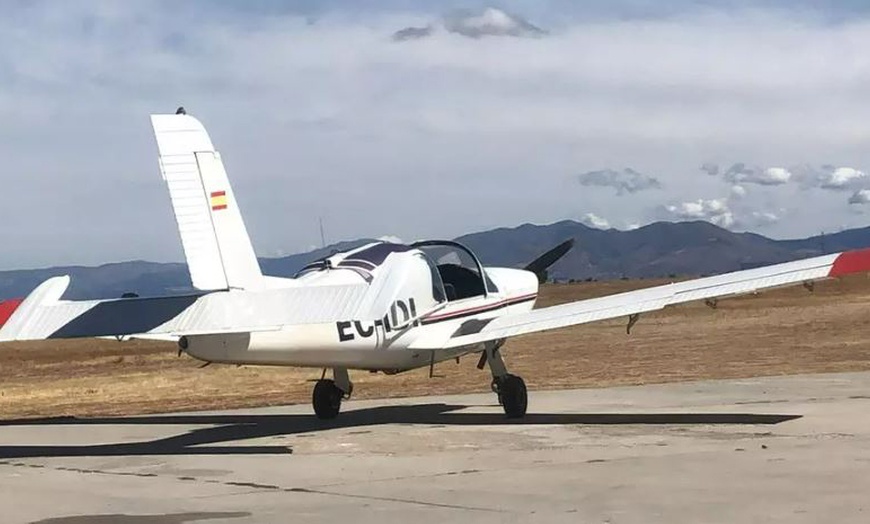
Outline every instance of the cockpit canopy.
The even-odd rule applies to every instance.
[[[442,282],[447,300],[455,300],[489,294],[497,291],[495,284],[490,280],[476,256],[466,247],[456,242],[434,240],[414,243],[411,247],[420,250],[434,267]]]
[[[309,264],[296,274],[296,278],[332,269],[346,269],[358,274],[369,283],[373,278],[374,274],[390,254],[398,253],[421,257],[429,267],[432,278],[432,293],[436,302],[450,301],[486,295],[498,291],[477,258],[467,247],[452,241],[430,240],[407,245],[384,242],[373,243],[348,251],[324,257]]]

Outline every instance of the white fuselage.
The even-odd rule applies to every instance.
[[[437,296],[432,287],[441,283],[420,253],[396,253],[388,271],[404,271],[408,276],[398,288],[396,300],[382,318],[348,318],[325,323],[294,325],[268,331],[186,336],[180,343],[187,353],[196,358],[210,362],[328,368],[335,367],[393,372],[416,368],[481,350],[476,346],[439,350],[414,350],[415,346],[434,347],[426,341],[447,340],[461,329],[474,329],[474,325],[498,317],[532,310],[537,294],[539,281],[533,273],[519,269],[489,268],[484,269],[492,288],[479,295],[449,299]],[[344,285],[365,280],[365,273],[338,266],[305,273],[294,279],[272,279],[271,286],[317,286]]]

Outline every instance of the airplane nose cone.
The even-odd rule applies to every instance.
[[[536,274],[526,270],[511,268],[486,268],[487,274],[497,287],[500,293],[506,296],[517,296],[533,294],[537,294],[539,285],[538,278]]]

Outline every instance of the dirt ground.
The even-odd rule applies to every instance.
[[[510,370],[524,377],[531,390],[634,384],[769,375],[870,370],[870,279],[863,275],[817,284],[812,294],[801,286],[721,301],[715,310],[701,304],[682,305],[642,317],[629,336],[625,332],[625,318],[510,339],[503,351]],[[319,378],[320,370],[203,364],[177,352],[174,343],[87,340],[0,344],[0,418],[40,417],[64,415],[105,415],[243,407],[309,402],[313,379]],[[435,378],[429,378],[427,369],[390,376],[360,372],[352,373],[356,397],[375,398],[488,391],[489,372],[476,370],[476,357],[465,357],[458,365],[452,361],[437,365]],[[614,282],[543,285],[538,307],[663,283],[650,281],[620,281]]]

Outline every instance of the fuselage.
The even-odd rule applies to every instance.
[[[538,277],[532,272],[510,268],[484,268],[469,249],[452,242],[424,242],[410,246],[386,243],[374,243],[346,252],[338,253],[310,264],[292,279],[269,279],[264,285],[272,287],[321,286],[343,286],[364,282],[371,286],[365,294],[377,313],[323,323],[287,326],[265,331],[185,336],[179,343],[189,355],[205,361],[226,363],[377,370],[390,373],[424,366],[482,350],[476,346],[439,350],[414,350],[415,346],[432,348],[432,340],[445,340],[481,327],[493,318],[531,310],[538,295]]]

